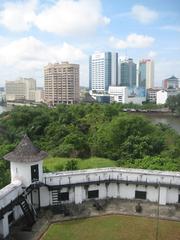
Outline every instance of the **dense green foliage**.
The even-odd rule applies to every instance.
[[[166,102],[166,104],[172,112],[176,112],[178,116],[179,115],[180,117],[180,94],[176,95],[169,96]]]
[[[0,158],[12,149],[20,140],[23,135],[27,133],[34,143],[41,148],[46,151],[53,157],[69,157],[70,159],[79,158],[83,159],[94,156],[107,159],[116,160],[119,166],[147,168],[169,170],[176,170],[180,171],[180,136],[167,126],[162,124],[154,125],[147,119],[137,114],[129,113],[122,113],[124,106],[119,104],[78,104],[76,105],[60,105],[55,108],[49,108],[45,106],[33,107],[15,107],[12,111],[4,113],[0,115]],[[7,170],[9,164],[0,159],[0,180],[1,186],[7,183],[9,174]],[[77,164],[71,161],[64,169],[77,169]]]

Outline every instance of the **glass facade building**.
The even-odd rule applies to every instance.
[[[124,61],[120,63],[120,67],[121,77],[120,84],[121,86],[134,87],[136,86],[136,64],[132,61],[134,60],[130,58],[130,59]]]
[[[110,85],[117,85],[118,79],[118,53],[105,52],[101,53],[96,53],[89,57],[89,89],[95,92],[99,92],[102,93],[107,92]]]

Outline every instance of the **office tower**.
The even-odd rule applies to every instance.
[[[19,78],[18,80],[12,81],[6,81],[5,85],[6,93],[6,99],[7,101],[11,101],[24,100],[35,101],[36,82],[36,80],[31,78]]]
[[[120,68],[121,76],[120,85],[123,86],[132,87],[130,88],[136,87],[136,64],[132,61],[134,60],[130,58],[126,60],[125,60],[120,63]]]
[[[109,86],[112,85],[116,86],[118,83],[118,53],[104,52],[100,53],[96,53],[89,57],[89,88],[90,90],[103,93],[108,91]]]
[[[46,103],[51,105],[55,105],[59,103],[65,103],[69,104],[74,103],[79,101],[79,65],[77,64],[71,64],[67,62],[62,62],[61,64],[57,63],[53,64],[48,64],[48,65],[44,67],[44,71],[45,91],[45,99]]]
[[[163,81],[163,88],[166,89],[178,89],[179,87],[179,79],[174,76],[171,77],[164,80]]]
[[[152,60],[148,59],[144,59],[139,62],[139,72],[138,76],[139,74],[138,81],[138,86],[146,89],[153,88],[154,82],[154,62]]]

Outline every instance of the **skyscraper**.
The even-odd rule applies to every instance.
[[[120,63],[120,73],[121,71],[120,85],[123,86],[132,87],[130,88],[136,87],[136,64],[134,63],[132,58],[128,58],[130,59],[125,60]]]
[[[69,104],[71,103],[78,102],[79,100],[79,65],[77,64],[71,64],[67,62],[62,62],[61,64],[57,63],[53,64],[48,64],[48,65],[44,67],[45,92],[45,100],[47,104],[50,104],[55,105],[59,103],[65,103]]]
[[[146,89],[153,88],[154,82],[154,62],[152,60],[148,59],[144,59],[139,62],[139,67],[138,82],[138,86]]]
[[[105,52],[101,53],[96,53],[89,57],[89,89],[93,91],[100,92],[107,92],[110,85],[115,85],[115,87],[118,83],[118,53]]]

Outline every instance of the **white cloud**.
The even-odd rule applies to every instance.
[[[155,51],[151,51],[148,53],[148,57],[151,58],[155,58],[157,56],[157,52]]]
[[[0,11],[0,23],[10,30],[13,31],[25,31],[29,30],[31,26],[36,26],[42,31],[54,33],[61,35],[74,35],[91,33],[96,30],[100,26],[107,25],[111,20],[107,17],[102,15],[102,11],[101,0],[93,0],[89,1],[85,0],[59,0],[54,2],[50,5],[43,5],[42,11],[38,12],[38,0],[31,0],[29,1],[20,1],[17,3],[12,3],[5,4],[4,9]]]
[[[126,39],[124,40],[116,38],[112,36],[111,38],[110,36],[110,42],[112,46],[113,47],[118,49],[133,48],[146,48],[152,45],[155,40],[154,38],[149,36],[143,35],[139,35],[135,33],[128,35]]]
[[[178,32],[180,32],[180,26],[176,25],[165,25],[167,26],[163,26],[162,29],[166,30],[170,30]]]
[[[37,74],[42,77],[43,73],[43,66],[50,62],[55,62],[68,61],[76,63],[83,63],[87,57],[80,49],[73,46],[67,43],[65,43],[58,45],[48,45],[39,40],[31,36],[10,42],[8,42],[2,47],[0,47],[0,64],[1,78],[0,80],[4,82],[4,80],[10,79],[14,79],[19,76],[32,76]]]
[[[5,4],[4,7],[4,9],[0,11],[0,24],[4,25],[7,28],[12,31],[26,31],[30,29],[35,18],[35,11],[37,4],[37,0],[29,0],[31,1],[18,2],[14,3],[10,2]]]
[[[136,5],[132,7],[131,12],[132,16],[138,21],[141,23],[146,24],[150,23],[154,21],[158,18],[158,14],[157,12],[146,7],[142,5]]]
[[[56,4],[49,8],[45,9],[36,17],[35,24],[41,31],[45,31],[50,32],[57,33],[61,35],[73,35],[81,33],[85,34],[93,31],[100,25],[105,25],[109,23],[109,18],[102,16],[101,11],[101,4],[100,0],[90,0],[92,1],[82,0],[77,1],[71,0],[59,0]]]

